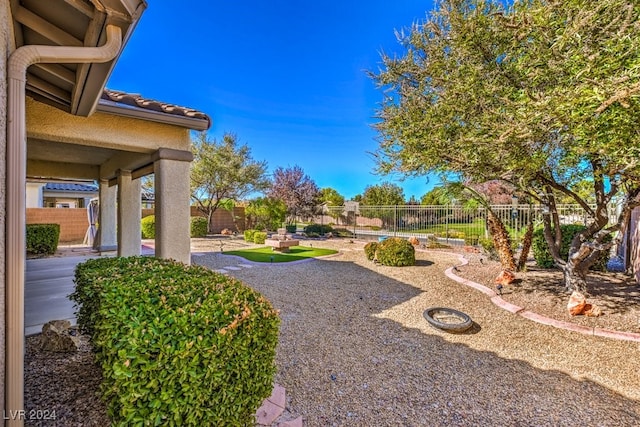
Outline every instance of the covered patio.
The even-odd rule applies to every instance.
[[[7,77],[6,96],[6,199],[2,200],[6,210],[6,234],[4,240],[4,301],[3,330],[4,358],[1,373],[5,379],[0,402],[4,413],[23,410],[25,243],[25,206],[26,180],[93,180],[99,184],[100,211],[98,236],[94,246],[99,250],[116,250],[119,256],[140,255],[141,177],[154,173],[155,180],[156,231],[155,256],[189,263],[189,198],[190,132],[207,130],[212,122],[206,114],[189,108],[147,99],[142,96],[104,89],[109,75],[147,5],[144,0],[52,0],[45,2],[13,0],[3,7],[0,16],[8,60],[2,65]],[[23,425],[21,418],[3,420],[8,425]]]

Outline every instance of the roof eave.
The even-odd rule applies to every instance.
[[[166,124],[174,125],[197,131],[204,131],[209,129],[210,125],[210,121],[208,120],[158,112],[129,106],[119,106],[104,100],[99,100],[96,111],[120,116],[133,118]]]
[[[107,16],[103,23],[100,38],[100,45],[106,40],[106,25],[113,24],[120,26],[122,30],[122,47],[116,57],[105,63],[95,63],[91,64],[82,88],[78,88],[81,92],[76,105],[72,106],[72,114],[88,117],[95,112],[100,98],[112,71],[137,24],[147,5],[146,0],[119,0],[123,6],[130,14],[130,16],[123,16],[117,13],[107,13]]]

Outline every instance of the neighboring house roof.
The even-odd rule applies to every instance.
[[[163,102],[143,97],[139,94],[134,94],[108,89],[104,89],[97,110],[108,113],[134,117],[158,122],[175,124],[196,130],[207,130],[211,125],[211,120],[209,116],[202,112],[191,108]]]
[[[83,192],[94,193],[98,191],[98,188],[94,185],[81,184],[73,183],[47,183],[43,189],[45,191],[68,192]]]

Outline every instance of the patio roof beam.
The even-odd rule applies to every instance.
[[[28,178],[57,179],[68,179],[95,180],[99,179],[99,175],[100,167],[96,165],[81,165],[76,163],[60,162],[54,162],[39,160],[27,160],[27,166],[26,173]]]
[[[78,39],[30,11],[21,6],[19,6],[14,14],[14,18],[23,25],[34,30],[35,30],[50,41],[61,46],[72,46],[81,47],[84,45],[82,40]]]

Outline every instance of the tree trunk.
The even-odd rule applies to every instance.
[[[511,247],[511,241],[508,232],[500,219],[490,210],[488,210],[487,220],[487,224],[494,243],[494,246],[499,257],[503,269],[514,271],[517,269],[514,261],[513,251]]]
[[[531,220],[527,226],[527,230],[523,238],[522,246],[522,250],[520,254],[517,266],[518,271],[524,271],[525,267],[528,257],[532,243],[533,234],[534,228],[533,223]]]
[[[582,262],[575,263],[570,257],[568,261],[563,267],[563,274],[566,288],[568,292],[577,291],[586,296],[588,295],[586,283],[586,276],[589,268]]]

